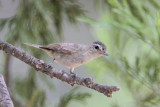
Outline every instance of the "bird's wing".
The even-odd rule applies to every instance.
[[[47,46],[43,46],[41,47],[40,45],[40,48],[44,48],[55,51],[61,53],[71,54],[75,53],[79,51],[78,44],[70,43],[54,43],[56,44],[51,44]]]

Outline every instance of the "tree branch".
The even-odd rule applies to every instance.
[[[5,59],[6,61],[4,67],[5,74],[4,72],[5,75],[4,76],[5,82],[7,86],[9,91],[10,91],[11,85],[10,81],[11,83],[10,79],[11,81],[11,74],[10,76],[11,70],[10,72],[11,59],[11,55],[7,55]]]
[[[76,76],[74,77],[68,73],[67,73],[62,70],[57,69],[53,67],[52,66],[45,63],[43,62],[45,61],[36,58],[28,54],[22,50],[21,50],[10,44],[6,42],[4,42],[0,40],[0,50],[2,50],[11,55],[17,58],[31,66],[38,71],[42,71],[41,72],[46,74],[50,76],[51,78],[56,77],[56,78],[61,80],[62,81],[66,82],[71,85],[73,86],[75,84],[81,85],[95,90],[109,97],[112,97],[112,92],[114,92],[119,90],[121,89],[115,86],[110,86],[98,84],[94,82],[93,81],[91,78],[83,78]]]
[[[14,107],[13,104],[13,103],[10,97],[9,93],[7,89],[7,87],[5,83],[4,79],[2,75],[0,75],[0,101],[1,107]]]

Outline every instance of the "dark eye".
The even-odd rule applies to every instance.
[[[98,51],[99,47],[100,46],[95,46],[95,50],[96,48]]]

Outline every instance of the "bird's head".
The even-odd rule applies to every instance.
[[[108,56],[108,53],[106,51],[106,46],[104,45],[105,44],[99,41],[94,41],[96,42],[93,42],[91,46],[93,54],[97,54],[99,56]]]

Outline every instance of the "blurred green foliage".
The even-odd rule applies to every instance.
[[[77,92],[79,87],[76,87],[74,88],[68,93],[61,98],[58,105],[56,106],[59,107],[69,107],[68,104],[69,106],[69,102],[71,102],[73,100],[80,101],[78,102],[84,103],[84,102],[87,98],[91,97],[91,94],[87,93],[79,93]]]
[[[112,79],[118,81],[121,88],[120,92],[123,92],[121,96],[116,96],[121,103],[112,102],[112,104],[105,106],[112,107],[124,107],[124,103],[128,106],[135,107],[160,107],[160,77],[160,33],[160,0],[94,0],[95,4],[97,7],[101,14],[100,19],[97,21],[89,17],[81,17],[77,19],[89,24],[94,28],[93,32],[96,32],[96,37],[107,45],[107,50],[109,54],[108,58],[103,57],[89,63],[88,66],[97,77],[98,74],[99,78],[105,77],[103,79],[109,78],[111,73],[116,76]],[[25,42],[32,42],[40,44],[47,44],[62,38],[61,36],[63,19],[67,19],[70,23],[75,23],[78,16],[84,15],[84,11],[81,7],[79,2],[74,0],[40,0],[36,1],[28,0],[21,0],[16,15],[9,18],[4,19],[0,19],[0,32],[6,25],[10,29],[5,39],[9,42],[15,45],[21,45]],[[46,96],[45,91],[38,87],[37,83],[37,75],[32,70],[34,69],[29,69],[29,74],[24,78],[17,78],[14,85],[10,89],[14,88],[15,95],[13,94],[12,98],[16,97],[19,101],[25,103],[26,106],[31,107],[45,107]],[[91,96],[87,93],[76,93],[77,87],[67,94],[62,97],[59,102],[58,107],[63,107],[68,106],[70,101],[74,100],[79,101],[83,101]],[[43,78],[50,89],[54,90],[54,86],[44,77],[38,77]],[[44,56],[35,50],[32,50],[34,56],[40,57]],[[132,100],[131,102],[129,96],[125,91],[127,90],[131,94]],[[16,102],[15,106],[19,106],[15,99],[12,99]],[[92,102],[93,105],[101,102]],[[121,102],[122,97],[125,101],[125,102]],[[55,31],[51,28],[54,27]],[[98,96],[95,97],[99,98]]]
[[[128,103],[134,107],[156,107],[160,106],[160,90],[159,92],[160,86],[160,56],[160,1],[156,0],[106,0],[102,1],[108,5],[104,12],[104,6],[103,9],[103,14],[100,20],[96,21],[93,19],[85,17],[80,19],[80,20],[90,24],[95,27],[96,33],[98,38],[106,44],[108,49],[109,57],[99,59],[88,64],[88,66],[92,71],[96,71],[103,72],[103,76],[107,72],[113,73],[119,76],[121,81],[120,82],[125,84],[126,87],[132,95],[133,101]],[[125,92],[123,98],[126,98]],[[127,97],[126,100],[127,102]]]
[[[30,0],[26,1],[27,0],[21,0],[19,4],[16,15],[13,16],[9,18],[1,19],[0,22],[0,30],[1,30],[7,25],[9,29],[6,40],[11,43],[16,41],[17,42],[21,44],[21,43],[28,42],[38,42],[43,44],[46,43],[50,43],[54,41],[52,40],[57,40],[59,37],[55,35],[53,35],[57,33],[60,36],[62,28],[62,23],[65,18],[67,18],[69,22],[74,23],[76,22],[76,17],[83,15],[84,15],[84,10],[82,10],[80,5],[77,1],[71,0],[66,0],[68,1],[62,0],[61,1],[55,0],[46,0],[48,1],[42,0],[34,1]],[[53,27],[57,28],[56,29],[55,32],[53,31]]]
[[[10,43],[14,45],[17,45],[26,48],[26,47],[23,43],[27,42],[31,43],[40,44],[44,44],[46,45],[57,41],[62,38],[61,34],[63,29],[62,28],[63,20],[66,20],[71,23],[76,23],[76,17],[83,15],[84,15],[84,11],[81,7],[81,5],[78,1],[70,0],[20,0],[19,3],[18,8],[15,15],[11,17],[2,19],[0,19],[0,31],[1,31],[6,27],[8,28],[8,32],[5,36],[5,40]],[[36,74],[33,69],[28,69],[29,73],[26,76],[26,78],[17,77],[13,84],[11,72],[12,70],[9,69],[12,63],[11,62],[12,58],[8,55],[5,55],[5,58],[4,71],[6,82],[7,80],[8,89],[15,93],[11,96],[14,103],[16,107],[24,106],[31,107],[45,107],[46,93],[45,91],[40,88],[42,87],[38,87],[37,83],[37,79],[39,78],[43,78],[43,79],[46,83],[50,89],[53,89],[53,83],[47,79],[46,80],[46,76],[42,77]],[[40,58],[44,57],[44,54],[41,54],[41,52],[32,48],[30,48],[32,54],[38,58]]]

